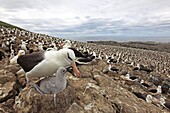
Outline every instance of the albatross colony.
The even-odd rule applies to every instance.
[[[57,51],[49,51],[33,53],[25,55],[19,57],[17,61],[19,65],[23,68],[26,73],[26,78],[28,83],[30,78],[39,77],[46,77],[52,75],[57,71],[59,67],[67,67],[71,66],[73,69],[74,73],[78,76],[80,76],[80,73],[76,66],[75,61],[76,58],[74,53],[73,50],[65,48]]]

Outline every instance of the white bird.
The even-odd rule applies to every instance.
[[[38,47],[39,51],[44,51],[43,46],[43,44],[42,43],[38,43]]]
[[[160,85],[155,89],[156,88],[152,89],[149,89],[149,93],[150,92],[153,94],[161,94],[162,92],[162,87]]]
[[[2,48],[6,48],[7,47],[5,43],[6,42],[2,42],[1,46]]]
[[[71,47],[72,44],[71,44],[70,40],[66,40],[65,39],[63,48],[67,48]]]
[[[160,98],[160,101],[159,101],[161,105],[168,109],[170,109],[170,100],[162,98]]]
[[[97,58],[95,59],[102,60],[101,53],[99,53]]]
[[[95,52],[94,51],[92,52],[93,56],[97,57],[95,56],[97,56]]]
[[[55,50],[59,50],[58,49],[55,43],[53,41],[52,44],[51,44]]]
[[[10,44],[10,43],[7,39],[6,44],[8,47]]]
[[[139,92],[133,92],[133,94],[134,94],[139,98],[140,98],[144,100],[148,103],[152,103],[152,102],[154,99],[151,95],[144,93],[143,94]]]
[[[140,81],[140,83],[141,85],[146,88],[149,88],[151,86],[149,84],[145,83],[143,79]]]
[[[126,80],[133,81],[138,81],[139,79],[140,78],[136,76],[132,76],[132,75],[128,73],[124,76],[122,76],[120,77]]]
[[[24,50],[25,50],[26,53],[27,51],[26,43],[27,45],[27,43],[23,41],[21,45],[21,49]]]
[[[17,55],[15,56],[11,59],[10,60],[10,64],[17,64],[17,60],[20,56],[25,55],[25,51],[23,50],[19,50]]]
[[[147,95],[146,98],[146,102],[149,103],[153,103],[151,102],[155,99],[151,96],[153,95]]]
[[[53,94],[61,92],[66,88],[67,82],[65,74],[67,72],[66,68],[62,67],[59,67],[56,73],[55,72],[55,76],[51,76],[43,79],[38,82],[39,84],[40,85],[31,82],[31,86],[32,84],[37,90],[38,91],[42,94]]]
[[[112,72],[118,72],[120,70],[115,67],[111,67],[113,66],[109,65],[108,70]]]
[[[66,49],[61,49],[58,51],[49,51],[33,53],[19,57],[18,60],[18,64],[23,68],[26,73],[26,78],[28,83],[29,79],[27,78],[40,77],[46,77],[52,75],[57,71],[59,67],[65,67],[72,66],[73,70],[74,71],[76,75],[80,76],[80,73],[75,63],[76,58],[74,53],[73,50],[65,48]]]

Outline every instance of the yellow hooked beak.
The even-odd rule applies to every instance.
[[[74,61],[73,61],[70,66],[72,66],[74,72],[79,78],[80,74],[79,70],[78,70],[76,65]]]

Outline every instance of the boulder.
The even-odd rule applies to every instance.
[[[155,105],[151,103],[148,103],[145,101],[136,97],[133,93],[125,88],[122,87],[122,84],[119,83],[113,79],[106,75],[94,75],[93,79],[89,78],[80,78],[79,80],[75,81],[76,80],[71,80],[71,82],[75,88],[76,90],[76,97],[75,101],[77,101],[71,105],[67,112],[68,113],[74,113],[75,111],[80,112],[84,112],[91,113],[95,112],[112,113],[145,113],[149,112],[153,113],[158,112],[169,112],[166,110],[162,110],[162,108]]]
[[[16,83],[16,79],[15,75],[11,73],[4,70],[0,70],[0,103],[4,102],[11,98],[15,97],[15,96],[17,93],[16,88],[17,90]]]
[[[14,106],[13,107],[16,112],[23,113],[34,112],[47,113],[57,113],[61,112],[61,113],[65,112],[74,101],[75,97],[75,91],[73,87],[69,85],[63,92],[56,94],[41,94],[34,88],[30,86],[26,86],[23,90],[21,90],[20,94],[16,97]]]
[[[14,73],[12,74],[16,74],[17,70],[18,72],[20,68],[21,67],[17,64],[13,65],[9,65],[5,66],[5,70],[9,70],[7,71]]]
[[[3,70],[0,70],[0,104],[1,102],[0,107],[0,112],[4,113],[11,112],[13,111],[12,107],[14,103],[14,99],[17,94],[18,94],[17,89],[16,78],[14,74],[5,70],[1,69]]]

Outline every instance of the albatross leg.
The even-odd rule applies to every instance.
[[[43,94],[43,92],[42,92],[37,84],[30,82],[28,83],[33,86],[40,94]]]

